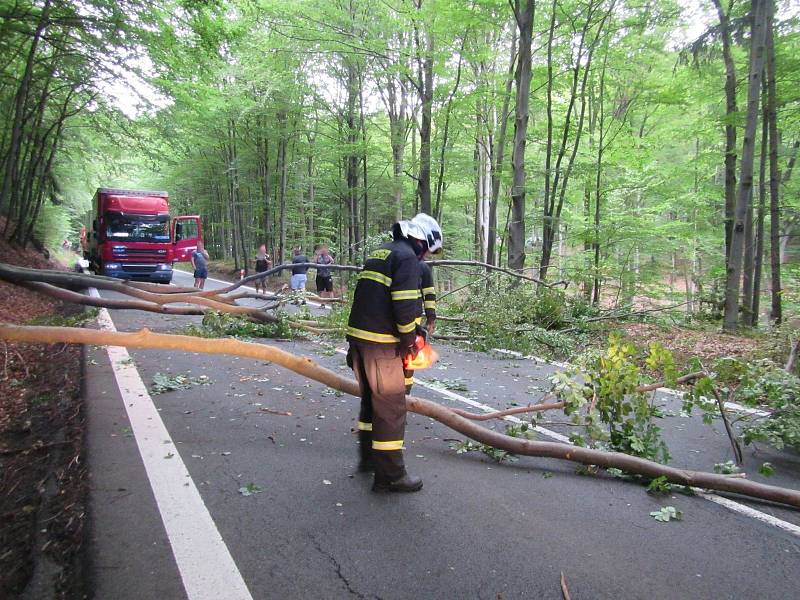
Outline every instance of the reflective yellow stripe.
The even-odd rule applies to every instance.
[[[404,378],[405,385],[411,385],[415,382],[414,381],[413,375],[412,377],[408,377]]]
[[[424,301],[424,308],[427,309],[436,309],[436,301]]]
[[[382,284],[386,286],[391,286],[392,279],[378,272],[370,270],[363,270],[359,275],[359,279],[369,279],[377,282]]]
[[[418,317],[415,319],[415,323],[417,324],[421,324],[422,322],[422,317]]]
[[[358,421],[358,430],[361,431],[371,431],[373,430],[371,422],[366,422]]]
[[[398,324],[397,327],[399,332],[402,333],[408,333],[415,330],[416,325],[416,321],[413,321],[405,325],[402,325]]]
[[[424,295],[431,294],[435,294],[435,287],[424,287],[426,288],[422,288],[422,294]]]
[[[403,440],[387,441],[378,441],[372,440],[372,446],[373,450],[383,450],[387,451],[398,450],[403,450]]]
[[[399,342],[398,338],[392,335],[372,332],[367,331],[348,326],[346,330],[347,335],[368,341],[383,343],[390,343]]]
[[[421,297],[420,290],[397,290],[391,292],[391,296],[392,300],[413,300],[417,299]]]

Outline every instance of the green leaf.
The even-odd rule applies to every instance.
[[[256,484],[251,482],[246,485],[247,486],[240,487],[238,491],[242,495],[246,497],[254,495],[260,493],[264,491],[261,487]]]
[[[759,468],[758,470],[761,475],[768,477],[774,475],[775,471],[773,465],[769,462],[764,462]]]
[[[681,511],[676,510],[673,506],[665,506],[656,511],[649,512],[651,516],[656,520],[660,522],[668,522],[672,520],[682,520],[683,515]]]

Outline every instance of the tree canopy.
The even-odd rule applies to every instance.
[[[264,242],[276,258],[287,259],[292,247],[326,242],[341,260],[358,264],[396,220],[424,210],[442,221],[447,255],[532,271],[539,279],[570,281],[573,291],[596,303],[629,304],[640,296],[680,296],[694,312],[703,300],[722,307],[724,290],[735,284],[736,304],[726,307],[733,325],[758,323],[760,294],[772,293],[771,317],[781,319],[780,306],[796,306],[798,267],[790,260],[800,213],[797,178],[791,176],[800,139],[800,21],[794,3],[766,0],[688,3],[629,0],[467,0],[349,0],[67,1],[0,2],[2,37],[0,211],[7,216],[5,234],[21,244],[36,236],[55,242],[73,234],[85,221],[94,187],[127,185],[169,190],[174,212],[202,214],[207,248],[216,257],[248,269],[257,246]],[[728,261],[730,247],[741,248],[738,271]]]

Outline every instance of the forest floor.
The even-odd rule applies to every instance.
[[[57,598],[82,598],[81,551],[87,490],[83,453],[84,428],[81,389],[81,347],[67,345],[50,346],[4,342],[0,375],[0,549],[0,597]],[[73,319],[77,310],[18,286],[0,282],[0,321],[16,323],[61,323]],[[0,260],[15,265],[38,268],[62,268],[33,249],[23,250],[0,240]]]

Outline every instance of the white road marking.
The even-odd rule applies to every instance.
[[[696,488],[692,488],[697,495],[737,513],[747,516],[784,530],[795,535],[800,536],[800,526],[785,521],[763,512],[757,510],[724,497]]]
[[[698,496],[715,503],[739,514],[750,517],[796,535],[800,536],[800,526],[788,522],[748,506],[699,488],[691,488]],[[488,413],[497,411],[497,409],[431,384],[419,378],[415,375],[415,382],[446,397],[484,411]],[[534,431],[563,443],[573,445],[568,437],[541,426],[536,426]],[[510,415],[502,418],[505,420],[516,424],[523,423],[521,419]],[[346,354],[345,350],[337,348],[337,353]]]
[[[107,351],[111,364],[149,481],[189,600],[253,600],[251,595],[233,559],[152,400],[126,348],[108,346]],[[102,330],[117,331],[108,311],[101,308],[97,319]],[[90,296],[99,297],[98,291],[91,287]]]

